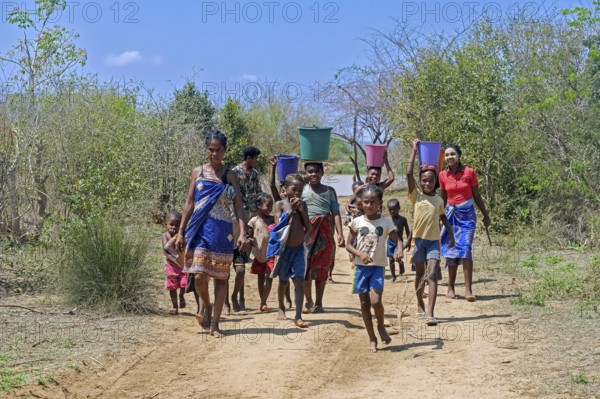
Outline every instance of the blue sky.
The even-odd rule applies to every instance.
[[[88,51],[87,72],[97,73],[102,80],[138,80],[166,95],[195,73],[195,83],[222,98],[230,92],[252,94],[252,90],[268,87],[268,82],[277,82],[273,90],[310,90],[331,81],[336,71],[343,66],[369,63],[369,48],[361,39],[369,36],[375,29],[387,31],[393,27],[396,19],[428,31],[453,31],[474,16],[486,12],[493,16],[511,14],[518,6],[532,16],[554,7],[563,8],[581,3],[571,0],[538,2],[528,1],[375,1],[259,1],[255,2],[217,1],[126,1],[68,1],[68,9],[57,17],[58,22],[79,33],[78,45]],[[28,9],[33,8],[33,1],[3,1],[0,31],[0,53],[17,40],[18,31],[6,23],[6,14],[15,5],[25,4]]]

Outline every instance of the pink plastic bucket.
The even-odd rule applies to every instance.
[[[366,161],[368,167],[383,167],[384,163],[384,155],[388,145],[380,144],[368,144],[364,147],[366,147]]]
[[[430,142],[420,141],[418,150],[419,160],[419,165],[427,165],[438,166],[440,154],[441,146],[441,142]]]
[[[300,157],[296,155],[286,154],[281,154],[276,156],[277,164],[277,169],[279,181],[283,181],[290,174],[298,172],[298,168],[299,162]]]

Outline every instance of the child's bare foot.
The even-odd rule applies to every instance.
[[[204,310],[204,314],[202,316],[202,320],[200,324],[202,329],[208,332],[211,328],[212,310],[212,306],[205,306]]]
[[[234,312],[238,312],[241,310],[240,306],[236,297],[232,296],[231,299],[232,307]]]
[[[203,320],[203,315],[202,315],[198,313],[194,315],[195,318],[199,325],[201,325]]]
[[[397,281],[397,277],[396,276],[392,276],[392,280],[391,278],[392,282],[396,283],[395,282]]]
[[[286,309],[290,310],[290,308],[291,310],[293,305],[291,299],[287,299],[289,300],[286,300]]]
[[[453,289],[448,288],[448,290],[446,294],[446,297],[450,299],[455,299],[456,297],[456,295]]]
[[[327,281],[329,283],[334,283],[334,279],[333,281],[332,277],[329,277]]]
[[[377,351],[377,341],[371,341],[370,344],[369,348],[368,346],[368,351],[372,353],[376,353]]]
[[[223,338],[224,336],[224,332],[218,328],[211,328],[210,331],[210,335],[216,338]]]
[[[186,306],[185,298],[182,296],[181,296],[179,298],[179,308],[183,309],[183,308],[187,307]]]
[[[174,308],[170,310],[168,314],[171,315],[178,315],[178,309],[176,308]]]
[[[378,331],[381,339],[384,344],[389,344],[392,340],[387,331],[385,327],[386,326],[378,326]]]
[[[306,322],[301,319],[296,319],[294,322],[295,325],[300,328],[308,328],[309,326],[307,322]]]
[[[312,312],[312,309],[314,305],[313,303],[305,303],[304,308],[303,306],[302,313],[304,314],[308,314]]]
[[[262,304],[260,307],[260,311],[263,312],[268,312],[269,310],[268,306],[266,304]]]
[[[277,318],[277,320],[287,320],[286,314],[285,313],[285,309],[283,309],[279,308]]]
[[[224,306],[225,312],[224,312],[227,316],[231,315],[231,305],[229,303],[225,303]]]
[[[240,299],[239,304],[240,310],[244,311],[245,309],[246,311],[245,303],[245,299],[241,298]]]
[[[313,308],[312,313],[325,313],[324,309],[322,305],[318,305]]]

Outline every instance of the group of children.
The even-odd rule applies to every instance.
[[[435,192],[437,175],[434,169],[422,166],[419,171],[419,191],[413,176],[413,165],[419,142],[415,140],[407,168],[408,198],[414,205],[414,225],[411,233],[406,218],[400,215],[400,202],[396,199],[389,200],[387,206],[390,217],[382,216],[383,192],[395,179],[385,156],[388,175],[384,182],[380,182],[382,168],[369,168],[366,183],[357,182],[352,185],[353,193],[346,206],[347,216],[346,224],[350,229],[346,242],[341,235],[341,223],[335,190],[320,183],[323,171],[321,163],[305,163],[305,174],[289,174],[277,188],[274,176],[276,161],[272,156],[271,185],[272,196],[262,192],[252,197],[258,214],[247,221],[254,259],[249,273],[257,275],[261,311],[270,311],[267,302],[274,278],[279,278],[277,319],[286,320],[286,312],[292,305],[289,287],[290,278],[295,288],[295,325],[303,329],[309,326],[302,318],[303,313],[322,311],[324,285],[333,267],[333,253],[319,254],[319,258],[326,258],[319,267],[311,263],[311,237],[322,224],[326,226],[318,238],[333,240],[334,227],[337,234],[337,246],[347,248],[354,270],[353,293],[359,296],[362,316],[370,341],[369,351],[376,352],[378,343],[371,314],[372,307],[377,321],[377,331],[382,342],[387,344],[392,340],[384,327],[384,311],[382,300],[386,262],[389,266],[393,282],[397,279],[395,264],[398,262],[400,276],[405,273],[403,254],[414,243],[412,265],[416,272],[415,289],[417,300],[417,316],[426,318],[429,325],[437,324],[434,313],[440,259],[439,240],[441,223],[452,233],[445,215],[443,201]],[[173,304],[172,314],[177,314],[178,309],[185,307],[186,277],[181,271],[181,258],[169,250],[182,216],[172,212],[167,215],[167,232],[162,236],[166,257],[166,286]],[[312,303],[311,282],[316,279],[317,301]],[[424,305],[423,294],[425,283],[429,285],[428,306]],[[201,306],[196,295],[197,312]],[[451,247],[455,239],[450,236]],[[322,247],[323,241],[315,247]]]

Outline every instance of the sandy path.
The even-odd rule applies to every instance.
[[[516,341],[528,338],[516,333],[514,326],[518,323],[512,316],[493,310],[498,301],[497,285],[482,275],[476,275],[480,283],[474,287],[481,299],[472,304],[460,299],[449,300],[442,296],[446,289],[442,286],[435,314],[441,322],[437,327],[428,327],[414,316],[416,309],[414,295],[403,296],[407,284],[412,284],[414,274],[409,273],[402,282],[394,284],[387,280],[384,301],[387,317],[396,333],[392,343],[375,354],[365,352],[368,342],[358,308],[358,298],[350,293],[351,273],[346,251],[338,251],[336,283],[328,285],[325,295],[326,314],[306,316],[311,328],[301,331],[288,322],[277,321],[275,312],[263,313],[252,311],[227,317],[222,324],[227,333],[226,339],[218,340],[200,332],[192,317],[151,317],[154,340],[143,346],[135,353],[120,353],[119,357],[102,360],[102,367],[88,368],[81,373],[72,372],[60,379],[60,386],[30,387],[16,392],[23,397],[62,398],[111,398],[268,397],[333,397],[356,398],[376,395],[386,397],[410,394],[425,398],[430,397],[460,398],[471,397],[502,398],[522,396],[516,393],[514,375],[509,381],[510,369],[520,352],[514,350]],[[254,276],[247,276],[247,303],[251,309],[258,306]],[[409,305],[401,325],[397,316],[402,297]],[[275,288],[269,305],[275,306]]]

